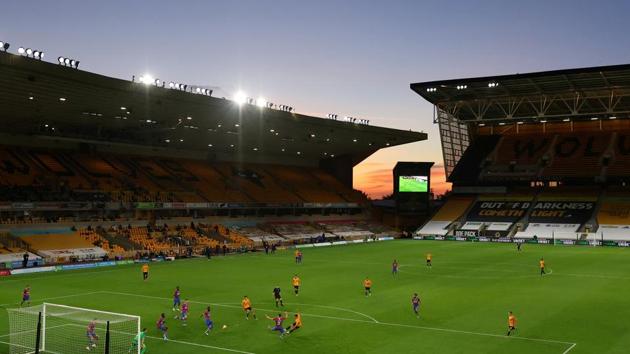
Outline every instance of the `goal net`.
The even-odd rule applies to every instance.
[[[140,317],[136,316],[95,310],[47,303],[41,305],[24,308],[8,309],[10,354],[25,354],[40,353],[63,354],[88,353],[117,354],[140,353],[140,348],[133,345],[134,339],[140,331]],[[93,327],[93,331],[88,330]]]

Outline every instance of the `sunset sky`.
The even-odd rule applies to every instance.
[[[373,125],[428,132],[430,140],[380,151],[355,168],[355,186],[375,198],[392,192],[391,170],[397,161],[434,161],[432,188],[439,193],[446,189],[438,132],[432,121],[433,107],[409,89],[409,83],[452,78],[547,70],[575,67],[626,63],[630,61],[630,39],[627,35],[630,1],[541,0],[537,1],[420,1],[263,0],[203,1],[112,0],[104,1],[59,0],[47,1],[6,1],[1,8],[0,40],[43,50],[47,52],[79,59],[84,70],[126,79],[146,72],[162,79],[216,87],[214,95],[229,97],[241,89],[253,97],[261,95],[275,102],[284,102],[295,107],[297,112],[322,116],[332,113],[370,119]]]

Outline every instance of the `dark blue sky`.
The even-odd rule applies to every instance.
[[[138,0],[116,1],[36,1],[5,1],[0,8],[0,39],[11,43],[13,52],[21,45],[44,50],[52,61],[60,54],[80,59],[82,69],[122,78],[149,72],[160,79],[219,87],[215,95],[228,97],[239,88],[254,97],[262,95],[274,102],[290,104],[301,113],[324,115],[331,112],[370,119],[374,124],[405,129],[424,130],[430,134],[429,141],[379,152],[357,169],[358,181],[375,176],[376,172],[390,169],[397,160],[427,160],[442,162],[437,129],[431,123],[432,107],[408,89],[411,82],[630,62],[630,1],[312,1],[142,1]]]

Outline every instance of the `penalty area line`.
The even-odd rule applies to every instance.
[[[167,341],[164,341],[163,338],[147,335],[146,334],[146,338],[163,341],[163,342],[168,342],[187,345],[219,350],[224,351],[243,354],[255,354],[255,353],[228,348],[203,344],[199,343],[183,341],[179,340],[168,339]],[[132,333],[116,330],[110,330],[110,332],[118,333],[131,336],[135,335]],[[71,326],[82,327],[82,326],[75,324],[71,324]]]
[[[38,299],[30,302],[34,304],[50,300],[62,299],[74,297],[78,297],[92,295],[101,293],[101,291],[96,291],[92,292],[89,292],[72,294],[68,295],[51,297]],[[10,303],[0,304],[0,307],[6,307],[12,305],[21,305],[19,304],[21,303],[18,302],[14,303]]]
[[[187,345],[206,348],[237,353],[246,354],[255,354],[255,353],[228,348],[209,345],[202,344],[198,343],[182,341],[178,340],[169,339],[165,342],[170,342],[174,343]],[[152,336],[146,336],[146,337],[151,339],[164,341],[163,338],[156,337]]]
[[[567,345],[571,346],[561,354],[566,354],[575,347],[578,343],[557,340],[514,336],[508,336],[497,334],[477,332],[452,329],[445,328],[421,326],[396,323],[390,323],[386,322],[347,318],[303,313],[301,314],[306,317],[313,317],[331,319],[335,320],[356,322],[369,324],[395,327],[412,328],[431,331],[435,331],[460,334],[500,338],[508,340],[518,340],[545,343]],[[109,291],[102,291],[102,293],[109,294],[128,296],[161,300],[170,300],[170,298],[160,297],[138,294]],[[240,309],[240,306],[224,304],[203,302],[190,300],[188,301],[192,303],[203,304],[207,304],[215,306]],[[256,310],[270,313],[277,312],[279,309],[273,309],[255,308]]]
[[[565,350],[562,354],[566,354],[570,352],[577,344],[578,343],[573,343],[569,348]]]

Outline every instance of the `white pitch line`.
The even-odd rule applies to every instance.
[[[27,333],[32,333],[38,331],[35,329],[31,330],[21,331],[20,332],[4,334],[5,335],[0,335],[0,338],[7,337],[16,336]],[[64,324],[60,325],[47,327],[47,329],[51,329],[68,326],[71,324]]]
[[[562,353],[562,354],[566,354],[570,352],[577,344],[578,343],[573,343],[569,348]]]
[[[356,314],[369,319],[373,322],[377,323],[380,322],[373,317],[363,313],[349,309],[338,307],[333,306],[319,305],[300,303],[292,303],[294,302],[290,303],[293,305],[310,306],[314,307],[330,309],[347,312]]]
[[[460,279],[466,279],[489,280],[506,279],[511,280],[515,279],[536,278],[541,277],[537,274],[526,275],[510,276],[509,277],[503,276],[479,276],[473,275],[469,276],[461,275],[457,275],[438,273],[432,273],[432,271],[422,271],[418,269],[410,269],[406,267],[405,273],[409,272],[415,274],[419,274],[424,276],[435,277],[447,278]],[[492,273],[492,270],[488,270],[487,273]],[[399,272],[403,272],[403,270],[399,269]]]
[[[0,284],[4,283],[13,282],[22,282],[26,283],[32,280],[41,279],[53,279],[72,276],[99,273],[99,274],[106,273],[121,271],[127,269],[126,265],[120,265],[111,267],[117,267],[114,269],[106,269],[109,267],[101,268],[103,270],[93,271],[89,271],[77,272],[83,269],[67,270],[61,272],[69,272],[60,274],[58,272],[32,273],[13,275],[8,279],[4,279],[0,281]],[[32,274],[47,274],[47,275],[32,277],[26,277]]]
[[[44,298],[31,301],[33,303],[43,302],[49,300],[54,300],[67,298],[74,297],[86,296],[101,293],[101,291],[94,291],[96,292],[92,292],[78,293],[69,295],[52,297]],[[18,305],[21,303],[17,302],[19,303],[10,303],[0,304],[0,307],[4,307],[12,305]]]
[[[167,342],[169,342],[194,346],[231,352],[245,354],[255,354],[255,353],[228,348],[209,345],[191,342],[176,340],[169,339]],[[115,330],[110,330],[110,332],[118,333],[127,335],[131,336],[135,336],[135,334],[127,332]],[[146,338],[154,339],[163,341],[163,338],[152,336],[146,335]],[[71,324],[71,326],[82,327],[81,325]]]
[[[365,323],[370,324],[409,328],[413,328],[432,331],[436,331],[472,335],[499,338],[511,340],[520,340],[545,343],[549,343],[567,345],[574,347],[576,343],[564,341],[516,336],[510,336],[488,333],[476,332],[452,329],[402,324],[376,321],[376,322],[365,320],[340,317],[319,315],[302,313],[303,316],[308,317],[315,317],[346,321]],[[161,300],[170,300],[170,298],[159,297],[137,294],[125,293],[119,292],[103,291],[103,293],[123,295],[124,296],[140,297]],[[209,303],[211,305],[230,308],[240,308],[240,306],[223,304]],[[256,308],[256,310],[267,312],[275,312],[279,309],[270,309]],[[208,304],[207,302],[203,302],[188,300],[192,303],[203,304]]]
[[[218,350],[231,352],[245,354],[255,354],[255,353],[233,349],[221,347],[202,344],[198,343],[182,341],[169,339],[167,342],[169,342],[194,346],[212,349],[216,349]],[[163,338],[156,337],[152,336],[145,336],[148,338],[159,340],[163,340]]]
[[[497,334],[478,332],[459,330],[443,328],[431,327],[412,325],[393,323],[382,322],[378,322],[378,324],[390,326],[413,328],[435,331],[455,333],[473,335],[490,337],[506,339],[517,340],[522,340],[538,342],[550,343],[568,345],[574,345],[577,343],[548,339],[532,338],[528,337],[514,336],[509,336]]]
[[[34,350],[35,348],[14,343],[12,344],[8,342],[0,341],[0,344],[5,344],[9,346],[12,346],[30,350]],[[58,352],[46,350],[47,353],[56,354],[64,354]],[[34,352],[27,352],[30,354],[36,352],[32,351]]]
[[[566,273],[559,273],[558,275],[564,276],[581,277],[591,278],[608,279],[609,279],[630,280],[630,277],[617,276],[611,275],[606,275],[590,274],[586,274]]]
[[[169,298],[161,297],[138,294],[120,292],[106,291],[102,291],[101,293],[118,295],[145,298],[163,301],[167,301],[172,300]],[[333,319],[366,323],[380,323],[377,321],[375,322],[371,320],[370,321],[366,320],[346,318],[313,314],[311,314],[300,312],[303,316],[310,317],[315,317]],[[230,308],[241,309],[241,305],[234,305],[223,303],[215,303],[199,301],[192,300],[188,300],[190,303],[206,305],[210,305],[220,307]],[[280,309],[268,309],[256,307],[255,309],[259,311],[271,313],[278,312]]]

